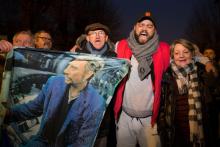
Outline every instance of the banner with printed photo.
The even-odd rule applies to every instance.
[[[128,71],[130,65],[126,60],[114,58],[103,58],[96,55],[75,53],[26,48],[16,48],[7,55],[5,70],[3,76],[3,82],[1,92],[1,101],[7,101],[7,105],[17,113],[19,112],[17,120],[28,119],[25,121],[19,121],[10,123],[9,128],[12,132],[9,136],[10,140],[13,141],[13,145],[24,145],[38,133],[40,135],[49,133],[49,136],[52,136],[50,129],[44,129],[51,125],[55,125],[56,135],[64,134],[62,137],[68,134],[73,134],[70,137],[80,140],[74,142],[65,137],[60,140],[66,140],[65,144],[76,144],[80,145],[79,141],[85,146],[92,146],[97,135],[98,129],[104,115],[105,111],[113,96],[115,90],[120,81],[124,78]],[[95,71],[93,75],[89,80],[87,87],[82,89],[74,102],[70,105],[68,109],[62,110],[64,104],[63,104],[62,97],[70,97],[64,89],[68,89],[70,84],[65,84],[68,78],[64,76],[64,70],[78,70],[73,64],[79,65],[77,61],[84,61],[90,63],[90,70]],[[79,114],[87,117],[91,115],[84,113],[92,113],[94,107],[95,110],[102,101],[104,103],[99,110],[102,114],[100,118],[97,111],[96,117],[86,118],[77,115]],[[95,130],[92,130],[93,134],[86,139],[86,135],[90,134],[85,128],[90,126],[91,119],[95,119],[92,121],[99,125],[97,127],[93,126]],[[88,101],[95,104],[86,104],[85,108],[79,105],[86,103]],[[60,117],[61,112],[67,115]],[[54,109],[60,109],[60,112],[55,111]],[[39,116],[31,119],[29,118],[30,118],[36,115]],[[70,132],[71,129],[75,129],[75,132]],[[82,98],[84,103],[79,103]],[[54,118],[55,114],[60,114]],[[71,118],[73,114],[76,118]],[[76,86],[77,84],[72,84],[72,86]],[[55,92],[57,96],[53,96]],[[42,110],[35,111],[40,108]],[[61,107],[59,103],[62,103]],[[86,127],[82,125],[88,125]],[[80,132],[82,136],[79,136]],[[56,128],[58,126],[61,128]],[[50,141],[54,139],[53,137]],[[57,141],[56,139],[53,143]]]

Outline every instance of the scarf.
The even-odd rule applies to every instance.
[[[108,48],[106,42],[104,45],[101,49],[96,49],[91,43],[87,41],[86,46],[87,50],[92,54],[98,55],[102,55],[106,52]]]
[[[155,31],[153,38],[148,41],[147,43],[143,44],[138,43],[136,39],[135,38],[134,31],[131,31],[131,32],[127,40],[130,48],[131,48],[132,52],[134,56],[137,60],[139,64],[138,67],[138,73],[140,80],[143,80],[150,72],[151,71],[150,66],[152,63],[152,55],[157,49],[159,42],[159,38],[157,32]]]
[[[200,94],[198,82],[199,81],[197,73],[197,67],[194,62],[194,61],[183,68],[178,68],[174,62],[175,61],[171,61],[171,67],[174,74],[175,74],[179,92],[181,94],[188,93],[189,115],[189,120],[190,136],[190,140],[194,145],[197,144],[201,145],[202,146],[204,139],[203,129],[202,122],[202,114],[200,97],[201,95]]]

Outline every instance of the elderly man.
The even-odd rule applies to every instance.
[[[1,40],[0,43],[0,53],[6,53],[10,51],[14,46],[23,47],[32,47],[33,49],[34,45],[33,38],[33,34],[29,31],[19,31],[21,32],[17,32],[13,37],[13,43],[8,42],[10,41],[5,40]]]
[[[33,36],[33,34],[29,31],[22,31],[18,32],[14,35],[13,40],[13,46],[24,47],[34,47]]]
[[[114,50],[114,45],[110,40],[109,38],[110,30],[106,25],[99,23],[94,23],[87,25],[85,28],[85,34],[83,34],[77,38],[76,43],[76,45],[69,51],[75,52],[92,54],[99,55],[103,57],[116,57],[116,54]],[[115,128],[113,112],[113,102],[111,102],[108,107],[105,113],[100,129],[95,145],[97,147],[114,146],[116,141],[115,136]]]
[[[0,43],[0,53],[6,54],[7,53],[10,51],[11,51],[12,48],[16,46],[19,47],[29,47],[33,48],[34,47],[33,40],[33,36],[31,32],[29,31],[19,31],[21,32],[17,32],[13,37],[13,43],[8,42],[10,41],[5,40],[1,40]],[[2,81],[2,75],[4,67],[5,61],[4,62],[5,58],[6,57],[2,56],[3,61],[0,64],[0,85]]]
[[[108,36],[109,36],[110,31],[108,27],[100,23],[92,23],[94,24],[87,25],[85,29],[85,34],[81,35],[78,39],[77,38],[76,45],[70,50],[74,52],[85,53],[94,54],[109,57],[115,57],[116,55],[116,53],[114,51],[114,44],[110,41]]]
[[[47,49],[51,49],[52,47],[52,38],[49,32],[42,30],[37,32],[36,32],[34,36],[34,43],[36,48]]]
[[[93,86],[88,83],[95,73],[99,71],[103,67],[103,63],[99,61],[89,61],[77,59],[70,62],[68,66],[64,71],[64,76],[59,76],[51,77],[41,91],[37,97],[32,101],[26,104],[15,105],[6,112],[5,121],[6,123],[11,122],[27,120],[42,115],[42,119],[40,128],[36,136],[29,141],[26,146],[38,146],[42,147],[51,146],[63,146],[90,147],[93,145],[93,141],[96,135],[103,113],[105,109],[105,102],[102,96],[100,96]],[[1,113],[2,117],[4,115]]]
[[[82,35],[78,38],[76,43],[78,46],[75,52],[85,53],[99,55],[105,57],[116,57],[116,54],[114,50],[114,45],[110,40],[109,38],[110,30],[106,25],[99,23],[94,23],[87,25],[85,28],[85,34]],[[100,129],[95,145],[95,147],[99,147],[114,146],[116,141],[115,136],[115,128],[113,112],[113,102],[111,102],[108,107],[105,113]]]

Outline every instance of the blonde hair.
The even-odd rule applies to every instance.
[[[176,44],[180,44],[187,48],[192,54],[192,56],[195,56],[195,52],[198,52],[199,51],[199,47],[195,44],[185,39],[181,39],[183,38],[175,40],[173,42],[170,46],[171,57],[173,60],[174,54],[174,49]]]

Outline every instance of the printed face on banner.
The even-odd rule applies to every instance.
[[[82,83],[83,81],[87,81],[88,79],[87,77],[88,71],[85,70],[88,63],[87,62],[89,61],[71,61],[67,67],[64,71],[65,78],[65,82],[68,84],[72,84],[76,85]]]
[[[5,77],[2,87],[1,97],[7,98],[11,105],[10,107],[12,111],[16,111],[16,118],[27,119],[23,121],[13,122],[9,125],[14,131],[18,140],[11,142],[14,146],[29,143],[31,137],[39,133],[46,133],[44,134],[39,134],[46,137],[49,142],[55,143],[53,140],[59,139],[59,133],[65,136],[69,136],[68,145],[75,144],[78,146],[82,146],[82,144],[77,144],[83,140],[83,145],[92,146],[96,138],[104,113],[114,94],[115,89],[119,83],[126,75],[130,66],[126,60],[111,58],[104,58],[94,55],[80,54],[76,54],[68,52],[61,52],[22,48],[22,49],[17,48],[13,50],[12,54],[7,57],[5,72]],[[68,101],[70,96],[68,92],[71,86],[81,86],[83,82],[84,86],[81,90],[74,101]],[[81,127],[88,128],[88,130],[80,131]],[[64,109],[68,104],[72,104],[68,109]],[[83,135],[83,139],[79,137]],[[79,138],[81,141],[77,141]]]

